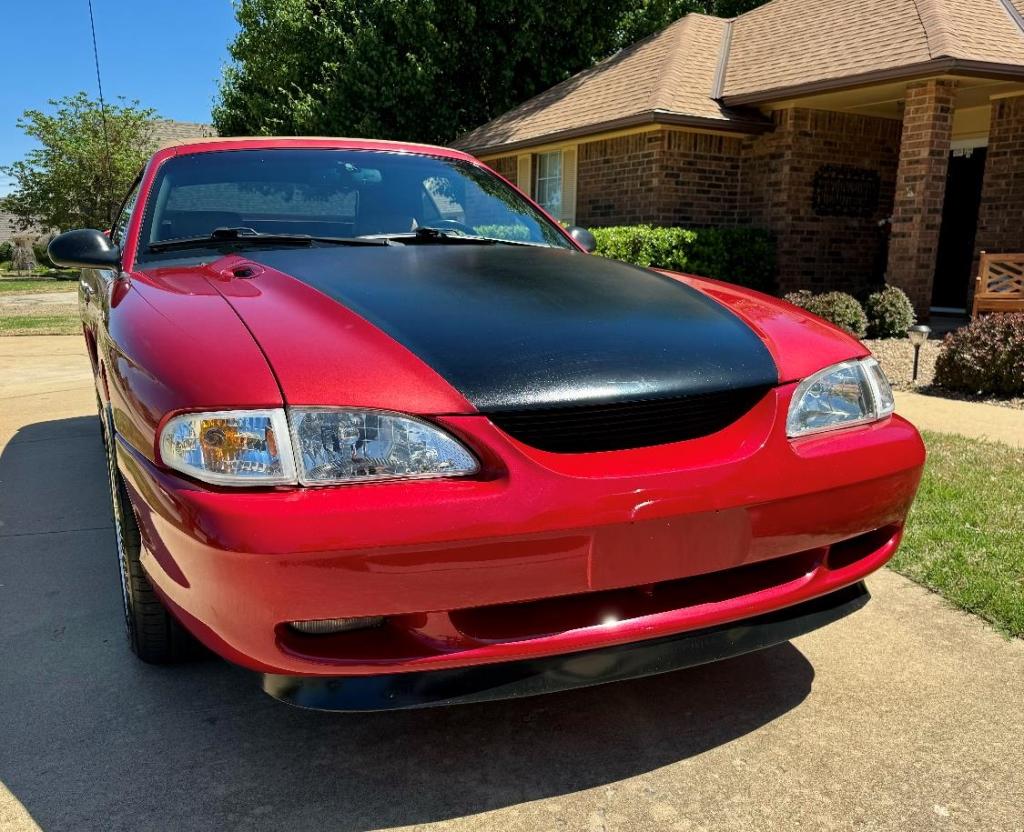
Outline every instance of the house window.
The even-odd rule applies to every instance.
[[[562,215],[562,151],[555,151],[535,155],[535,165],[534,198],[546,211],[556,218]]]

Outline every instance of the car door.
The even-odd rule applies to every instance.
[[[112,269],[82,269],[79,287],[79,300],[84,332],[94,371],[98,371],[99,350],[106,340],[106,329],[111,307],[111,297],[120,273]],[[137,201],[141,184],[141,172],[120,207],[113,224],[108,234],[114,244],[123,247],[131,217]]]

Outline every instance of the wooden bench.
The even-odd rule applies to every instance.
[[[992,254],[981,251],[973,304],[972,317],[976,317],[980,312],[1024,312],[1024,253],[1004,254]]]

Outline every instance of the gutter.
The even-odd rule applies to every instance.
[[[478,156],[510,152],[541,144],[545,144],[638,126],[655,125],[679,126],[716,132],[757,135],[773,130],[773,123],[757,118],[725,119],[693,116],[662,110],[650,110],[639,114],[540,135],[512,142],[499,142],[487,145],[473,145],[457,141],[452,146]]]
[[[728,106],[745,106],[769,103],[775,101],[893,81],[910,80],[944,74],[955,74],[971,77],[983,77],[999,80],[1024,81],[1024,64],[1009,64],[948,57],[840,78],[823,79],[765,90],[723,96],[722,102]]]

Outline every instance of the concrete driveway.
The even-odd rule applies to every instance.
[[[405,826],[455,830],[1005,830],[1024,830],[1024,644],[1007,640],[915,585],[885,570],[869,581],[875,598],[865,609],[831,627],[769,651],[662,677],[522,701],[393,714],[333,715],[291,709],[263,696],[253,675],[215,659],[171,670],[145,666],[132,659],[121,633],[117,576],[92,388],[80,340],[66,337],[0,338],[0,830],[364,830]]]

